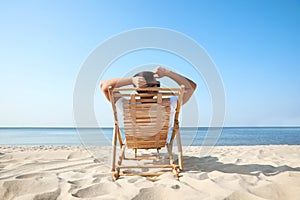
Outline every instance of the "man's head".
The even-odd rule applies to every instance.
[[[143,77],[145,79],[146,83],[146,87],[160,87],[160,82],[156,80],[155,76],[154,78],[154,73],[150,71],[143,71],[141,72],[140,72],[134,75],[133,77]]]

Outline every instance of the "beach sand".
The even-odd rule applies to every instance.
[[[122,177],[116,181],[113,181],[109,166],[101,164],[82,147],[66,146],[0,146],[0,200],[17,199],[21,200],[34,199],[59,199],[63,200],[74,199],[147,199],[203,199],[250,200],[275,199],[289,200],[300,199],[300,146],[276,145],[268,146],[216,146],[206,157],[198,157],[200,147],[189,147],[185,150],[184,159],[185,171],[181,172],[179,181],[175,179],[172,173],[168,172],[158,177],[158,181],[153,182],[144,177],[136,176],[130,176]],[[102,150],[104,156],[108,151]]]

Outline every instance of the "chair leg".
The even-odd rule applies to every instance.
[[[125,157],[126,143],[122,146],[122,150],[121,155],[119,158],[118,165],[122,165],[122,162]]]
[[[179,174],[175,167],[173,167],[172,171],[174,174],[177,180],[179,180]]]
[[[166,146],[169,158],[170,164],[171,165],[175,164],[174,163],[173,154],[172,153],[172,149],[170,145],[171,144],[166,144]]]
[[[117,168],[115,172],[113,178],[115,182],[120,176],[120,168]]]
[[[110,170],[115,171],[116,154],[117,136],[117,128],[115,124],[114,131],[113,140],[112,142],[113,154],[112,165],[112,169]]]
[[[180,131],[179,128],[176,136],[178,152],[178,161],[179,169],[182,170],[183,170],[183,162],[182,151],[182,147],[180,133]]]

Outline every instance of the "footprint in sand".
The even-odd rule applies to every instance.
[[[180,189],[180,186],[176,184],[177,185],[172,185],[171,188],[174,189]]]

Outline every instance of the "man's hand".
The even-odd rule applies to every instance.
[[[136,76],[138,77],[133,77],[132,79],[132,83],[136,86],[134,87],[141,88],[148,86],[147,85],[145,78],[140,76]]]
[[[158,78],[161,78],[165,76],[169,73],[169,70],[166,69],[162,67],[159,66],[157,67],[153,70],[153,72],[156,76],[154,77]]]

